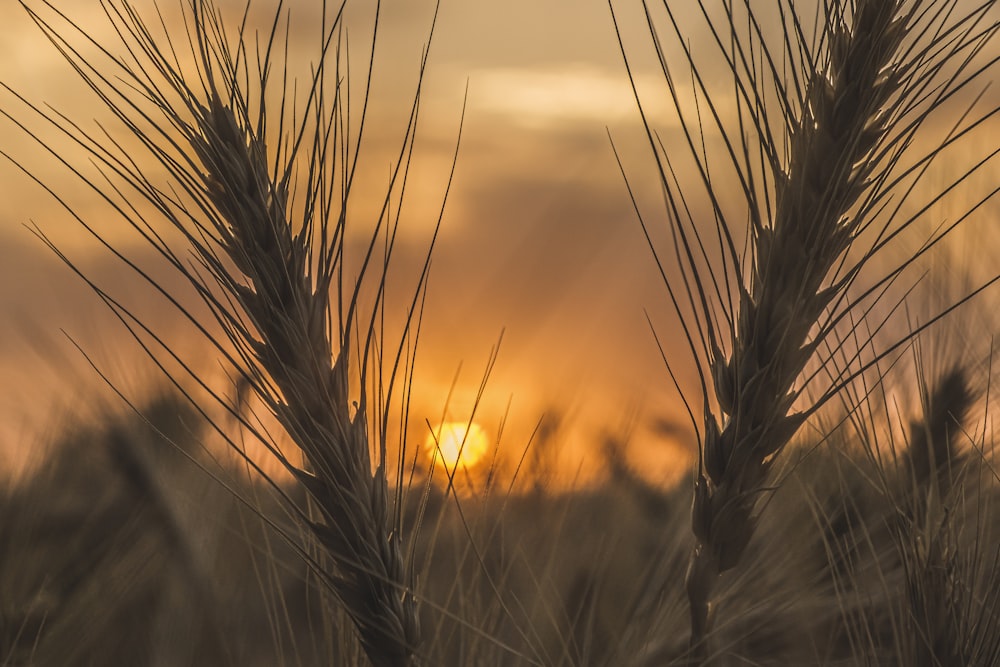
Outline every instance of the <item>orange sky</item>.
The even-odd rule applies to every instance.
[[[657,211],[657,188],[624,72],[606,2],[602,0],[458,0],[444,1],[424,93],[423,125],[415,165],[418,176],[407,205],[400,267],[414,266],[424,246],[444,184],[467,82],[469,101],[457,174],[434,261],[411,421],[437,421],[454,374],[462,366],[450,417],[465,418],[491,349],[503,330],[503,342],[481,411],[481,423],[494,437],[509,401],[510,415],[501,446],[519,455],[527,435],[544,413],[563,415],[566,471],[607,433],[622,435],[634,424],[637,458],[652,479],[662,479],[684,445],[659,422],[684,425],[643,311],[647,310],[668,346],[676,340],[666,295],[630,204],[606,134],[613,133],[648,212]],[[0,309],[10,315],[0,323],[0,368],[12,396],[3,415],[9,450],[22,450],[32,433],[49,424],[52,401],[74,406],[81,386],[100,386],[58,331],[66,328],[111,366],[110,374],[125,385],[142,387],[148,376],[120,336],[81,287],[21,225],[31,219],[102,278],[142,304],[144,292],[35,187],[9,165],[0,162]],[[430,15],[427,3],[385,1],[362,194],[377,195],[399,137]],[[0,4],[0,78],[34,100],[50,102],[85,122],[99,113],[14,2]],[[3,147],[60,184],[107,236],[142,254],[106,213],[44,160],[7,124],[0,124]],[[625,32],[654,121],[668,139],[675,128],[650,60],[648,39],[633,7],[624,12]],[[103,41],[100,15],[75,11]],[[683,348],[671,347],[688,380],[693,377]],[[356,43],[365,40],[363,17],[354,17]],[[77,379],[65,383],[65,365],[77,364]],[[65,359],[52,366],[56,346]],[[165,315],[148,308],[154,322]]]

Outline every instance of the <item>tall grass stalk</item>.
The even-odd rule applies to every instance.
[[[65,165],[104,199],[195,289],[223,334],[212,334],[193,312],[118,251],[111,250],[201,330],[235,370],[238,384],[248,385],[304,456],[300,466],[282,452],[276,439],[241,416],[244,427],[254,433],[308,493],[315,511],[299,515],[319,548],[311,564],[352,619],[367,657],[378,667],[411,665],[421,646],[417,611],[402,543],[401,486],[389,483],[393,474],[402,481],[403,452],[396,463],[388,455],[386,422],[404,360],[427,268],[415,279],[415,296],[396,352],[387,339],[381,316],[397,221],[388,212],[402,198],[418,115],[419,86],[383,206],[359,265],[348,265],[349,207],[359,155],[365,143],[364,119],[377,47],[378,3],[362,104],[352,101],[346,54],[341,47],[346,2],[323,8],[315,63],[302,88],[288,68],[290,7],[279,1],[262,38],[250,39],[249,1],[234,31],[213,0],[178,2],[182,23],[169,28],[159,7],[152,23],[129,0],[104,0],[100,5],[121,41],[122,55],[90,38],[57,6],[44,1],[22,3],[29,15],[131,137],[102,129],[91,132],[64,115],[29,104],[30,122],[3,112],[62,161],[37,123],[86,151],[101,174],[94,177],[73,163]],[[174,354],[103,287],[93,286],[146,348],[168,366]],[[185,238],[192,256],[184,259],[169,247],[167,229]],[[159,219],[151,223],[137,204],[141,200]],[[165,184],[148,175],[155,167],[170,178]],[[103,236],[72,212],[99,240]]]
[[[952,0],[862,0],[821,2],[812,17],[799,3],[783,0],[773,8],[784,29],[776,41],[767,40],[765,10],[751,2],[698,3],[696,7],[706,21],[717,52],[732,73],[736,110],[724,109],[687,40],[678,11],[665,1],[660,12],[643,2],[666,83],[683,127],[679,139],[696,164],[715,231],[709,234],[690,193],[684,193],[676,171],[677,154],[644,117],[649,143],[657,158],[676,256],[684,272],[683,284],[666,283],[692,353],[702,362],[702,392],[701,427],[700,455],[693,501],[692,529],[696,538],[686,578],[691,623],[690,648],[697,662],[707,662],[713,654],[708,642],[720,575],[738,566],[758,523],[760,499],[768,491],[773,463],[810,415],[872,364],[907,341],[897,340],[864,359],[861,351],[874,348],[874,336],[856,328],[857,352],[844,349],[845,338],[833,335],[841,324],[850,328],[869,315],[905,270],[959,222],[926,239],[919,252],[862,286],[863,269],[877,266],[881,250],[919,219],[901,215],[898,200],[912,196],[923,171],[951,145],[997,112],[991,108],[977,117],[967,109],[941,144],[918,156],[910,149],[942,108],[984,76],[995,61],[979,57],[998,29],[987,17],[992,2],[964,9]],[[664,46],[663,22],[685,56],[693,91],[685,91]],[[737,213],[728,212],[720,188],[727,177],[736,180],[744,200]],[[710,166],[705,144],[719,134],[728,159]],[[926,199],[934,203],[969,175],[961,173],[954,182]],[[748,239],[741,243],[738,220],[749,220]],[[694,113],[686,100],[691,93],[699,100]],[[650,240],[665,277],[661,253]],[[974,201],[959,223],[980,206]]]

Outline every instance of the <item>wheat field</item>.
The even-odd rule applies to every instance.
[[[612,298],[632,309],[628,336],[608,341],[603,355],[580,355],[569,331],[550,353],[596,369],[643,339],[656,358],[635,380],[671,417],[649,418],[610,385],[592,388],[625,427],[600,430],[584,448],[572,422],[590,411],[539,414],[519,432],[492,398],[492,383],[504,382],[503,332],[438,327],[450,292],[467,288],[436,260],[468,239],[448,227],[469,208],[464,154],[482,148],[474,77],[446,113],[434,98],[438,31],[449,29],[450,4],[278,2],[101,0],[88,14],[47,0],[22,0],[10,6],[93,106],[42,99],[30,81],[0,80],[0,154],[10,178],[35,193],[25,230],[48,261],[10,257],[23,279],[43,282],[58,268],[79,290],[56,314],[78,309],[103,328],[59,337],[59,314],[28,326],[11,313],[2,335],[31,341],[47,367],[7,385],[13,406],[50,386],[63,388],[66,409],[44,413],[39,426],[0,430],[21,462],[0,477],[0,665],[371,665],[375,667],[530,665],[1000,665],[1000,518],[992,438],[993,314],[999,276],[989,248],[997,207],[999,13],[993,2],[974,0],[695,0],[691,3],[615,0],[602,7],[605,35],[620,68],[617,81],[539,77],[540,86],[495,72],[493,107],[523,115],[521,93],[539,109],[555,100],[608,115],[599,171],[615,180],[600,238],[633,237],[627,258],[657,289],[608,275]],[[475,339],[485,364],[464,400],[447,368]],[[521,250],[501,266],[513,309],[534,307],[521,285]],[[402,35],[418,39],[408,62],[391,62]],[[670,471],[653,470],[645,451],[672,451]],[[615,132],[619,114],[629,114],[631,131]],[[561,269],[565,284],[587,278]]]

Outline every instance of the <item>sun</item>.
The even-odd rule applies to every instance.
[[[489,449],[488,438],[485,431],[479,424],[466,422],[444,422],[437,430],[429,435],[425,444],[428,454],[444,465],[450,470],[454,470],[459,464],[466,468],[473,466],[482,459]]]

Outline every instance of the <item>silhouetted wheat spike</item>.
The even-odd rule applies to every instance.
[[[144,159],[103,129],[94,136],[68,118],[26,102],[36,122],[87,151],[102,175],[95,178],[55,156],[104,200],[193,287],[210,310],[222,334],[211,333],[192,311],[131,261],[126,263],[191,322],[275,417],[305,457],[304,467],[293,465],[273,439],[242,415],[236,415],[247,432],[264,444],[309,493],[319,516],[307,516],[296,507],[319,547],[309,564],[342,604],[356,626],[364,649],[375,667],[402,667],[412,664],[420,642],[417,614],[401,546],[401,485],[390,504],[386,470],[385,417],[418,300],[413,298],[391,371],[384,373],[373,357],[385,351],[379,312],[395,236],[385,230],[388,206],[400,193],[417,120],[416,99],[383,205],[353,282],[344,264],[349,198],[361,142],[360,131],[351,129],[340,41],[345,3],[308,9],[320,15],[318,59],[302,87],[288,71],[285,8],[279,0],[264,39],[248,43],[247,13],[237,33],[227,29],[219,8],[210,0],[180,1],[177,24],[159,15],[161,32],[154,32],[128,0],[108,0],[101,5],[127,53],[116,57],[52,4],[41,0],[45,14],[24,4],[31,17],[146,154]],[[176,359],[170,348],[107,292],[88,280],[150,354]],[[187,240],[193,262],[181,259],[135,204],[143,200],[164,225]],[[184,366],[189,380],[202,385],[222,407],[229,403]],[[47,151],[51,142],[3,110]],[[376,304],[363,312],[359,295],[366,284]],[[170,176],[167,185],[150,180],[153,166]],[[417,295],[422,290],[430,256],[414,282]],[[373,387],[385,404],[369,407],[368,396]],[[86,228],[111,249],[110,244],[71,210]],[[182,65],[178,54],[187,55],[194,63]]]
[[[971,385],[966,369],[956,365],[941,376],[923,398],[924,410],[923,420],[911,422],[909,447],[903,458],[904,466],[910,472],[912,487],[920,492],[932,493],[939,499],[946,497],[960,471],[962,460],[957,449],[957,436],[964,428],[977,396]],[[926,498],[914,498],[915,503],[926,502]]]
[[[977,398],[966,369],[956,365],[943,374],[932,387],[923,387],[924,414],[922,420],[911,423],[910,444],[902,462],[902,499],[891,504],[897,507],[898,525],[894,526],[905,585],[904,619],[907,625],[904,635],[910,639],[909,652],[914,665],[970,665],[979,663],[974,646],[976,637],[964,633],[967,619],[974,618],[982,603],[972,603],[965,592],[976,588],[975,573],[957,538],[962,528],[962,503],[953,488],[961,477],[962,457],[958,451],[957,434],[967,430],[967,421]]]
[[[331,272],[314,282],[310,277],[309,239],[305,233],[294,234],[287,219],[287,183],[269,177],[266,151],[259,140],[243,127],[214,90],[211,102],[197,118],[202,133],[192,144],[206,168],[206,192],[229,226],[218,229],[226,253],[249,283],[241,286],[236,275],[222,275],[257,331],[257,338],[245,330],[259,366],[273,382],[279,393],[268,398],[278,419],[307,457],[312,472],[294,470],[322,513],[322,521],[313,523],[314,532],[339,570],[331,581],[356,624],[367,653],[376,666],[406,665],[419,640],[413,598],[407,591],[398,534],[391,530],[386,480],[381,466],[371,475],[367,414],[363,400],[350,415],[348,340],[332,342],[327,328]],[[340,351],[331,366],[331,349]]]
[[[785,171],[776,171],[776,211],[773,227],[755,227],[756,261],[749,289],[740,289],[739,319],[728,359],[715,347],[712,365],[715,393],[724,419],[721,427],[714,415],[706,414],[703,473],[699,474],[694,502],[693,526],[697,541],[686,582],[691,606],[693,644],[701,643],[707,630],[712,589],[717,575],[737,565],[754,531],[756,502],[767,478],[771,459],[787,444],[805,417],[792,411],[793,385],[815,348],[807,337],[824,311],[840,293],[841,285],[823,289],[824,280],[857,231],[858,219],[846,215],[864,192],[876,164],[871,153],[883,135],[887,115],[882,110],[897,88],[898,76],[890,63],[906,31],[896,1],[860,0],[851,26],[839,21],[829,31],[829,67],[811,73],[800,115],[790,133],[790,163]]]
[[[671,279],[639,205],[635,204],[691,353],[701,362],[703,430],[692,517],[695,542],[687,578],[693,660],[706,662],[712,599],[718,576],[739,563],[755,530],[757,502],[765,491],[773,462],[810,414],[917,332],[878,349],[863,328],[851,327],[857,351],[848,353],[837,327],[866,319],[889,285],[969,214],[929,238],[917,253],[893,264],[868,286],[855,290],[863,269],[921,215],[904,216],[888,199],[909,197],[927,165],[971,129],[997,112],[995,108],[963,125],[964,115],[950,136],[925,152],[908,151],[928,118],[997,61],[973,62],[998,26],[987,18],[989,3],[958,11],[953,0],[844,0],[819,3],[815,24],[794,0],[780,0],[772,5],[696,1],[697,12],[681,14],[667,2],[659,3],[687,66],[697,102],[694,112],[675,75],[676,52],[666,50],[658,16],[645,1],[647,20],[672,104],[680,120],[680,143],[663,141],[644,112],[634,75],[629,71],[665,196],[674,254],[684,275],[680,285]],[[688,197],[672,153],[681,147],[692,157],[717,228],[706,234],[702,208]],[[719,84],[701,72],[700,60],[711,49],[731,70],[736,107],[715,102]],[[700,13],[712,38],[693,50],[686,21]],[[705,145],[716,130],[729,158],[711,163]],[[734,203],[721,174],[735,179],[741,196],[736,217],[728,210]],[[777,20],[784,33],[770,42],[763,22]],[[928,198],[936,202],[979,166]],[[737,238],[748,220],[747,253]],[[811,382],[810,401],[796,405]],[[817,361],[817,371],[803,373],[811,359]],[[627,50],[620,30],[619,42],[629,68]],[[699,411],[685,400],[693,422]]]

